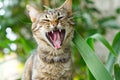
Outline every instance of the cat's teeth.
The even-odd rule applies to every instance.
[[[61,32],[61,29],[59,29],[59,32]]]
[[[53,35],[53,30],[52,33]]]

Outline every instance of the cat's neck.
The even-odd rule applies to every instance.
[[[49,51],[39,48],[37,49],[37,53],[39,56],[39,57],[43,62],[51,64],[52,63],[64,63],[68,62],[71,58],[70,49],[70,47],[66,47],[66,48],[58,50],[53,50]]]

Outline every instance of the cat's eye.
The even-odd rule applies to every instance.
[[[43,19],[43,21],[47,22],[51,21],[48,19]]]
[[[58,12],[57,15],[60,16],[60,12]]]
[[[58,16],[58,20],[63,19],[63,16],[59,17]]]
[[[47,17],[49,16],[45,15],[46,18],[49,18]]]

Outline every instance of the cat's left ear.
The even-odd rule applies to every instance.
[[[72,14],[72,0],[66,0],[63,4],[63,5],[58,8],[61,9],[61,8],[67,10],[69,15],[71,16]]]

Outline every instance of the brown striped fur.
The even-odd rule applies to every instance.
[[[28,8],[30,19],[31,17],[32,25],[32,29],[33,35],[38,45],[38,46],[35,52],[30,56],[26,62],[25,67],[23,74],[22,80],[72,80],[72,69],[71,71],[72,64],[70,48],[70,41],[72,40],[74,31],[73,27],[72,14],[72,0],[66,0],[64,4],[58,8],[53,9],[44,11],[45,12],[41,12],[35,8],[29,5],[27,5],[27,10]],[[66,31],[64,39],[60,49],[55,49],[54,47],[49,41],[46,37],[46,32],[48,32],[56,28],[61,29],[65,29]]]

